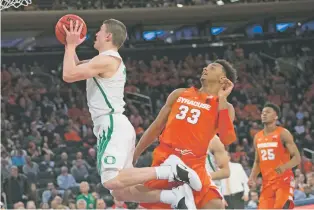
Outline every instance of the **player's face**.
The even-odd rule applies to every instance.
[[[107,42],[111,40],[111,38],[112,34],[107,32],[107,29],[106,24],[103,24],[100,28],[100,29],[96,34],[96,39],[94,43],[94,48],[98,50],[102,47],[101,46],[105,45],[106,43]]]
[[[277,114],[274,110],[274,109],[270,107],[267,107],[263,108],[261,116],[261,119],[262,123],[271,123],[275,122],[278,119]]]
[[[223,69],[223,66],[217,63],[212,63],[207,66],[208,67],[203,68],[203,71],[201,77],[201,81],[214,82],[218,82],[222,79],[221,78],[225,77],[225,73]]]

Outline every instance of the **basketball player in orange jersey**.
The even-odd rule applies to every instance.
[[[160,166],[170,155],[175,155],[180,157],[184,163],[197,172],[202,182],[202,190],[198,192],[193,191],[196,207],[199,208],[214,208],[219,209],[224,207],[222,200],[222,196],[208,174],[205,166],[208,148],[211,140],[218,133],[221,141],[224,145],[228,145],[236,140],[236,136],[233,125],[234,113],[234,107],[226,101],[234,86],[233,84],[237,76],[236,71],[226,60],[218,60],[203,69],[201,80],[202,86],[199,90],[193,87],[185,89],[177,89],[171,93],[156,119],[146,131],[137,145],[134,156],[135,161],[140,155],[158,136],[163,129],[163,131],[159,139],[161,144],[154,150],[152,166]],[[171,189],[176,183],[172,183],[162,180],[153,180],[145,183],[145,186],[151,189]],[[169,208],[169,205],[163,204],[151,204],[143,203],[141,205],[147,208]],[[170,194],[164,197],[173,197]]]
[[[261,120],[264,125],[264,129],[255,135],[254,140],[254,144],[256,149],[255,156],[255,160],[249,180],[249,186],[253,183],[257,177],[261,172],[263,181],[259,204],[259,209],[289,209],[294,207],[293,199],[294,185],[294,180],[292,168],[298,165],[301,161],[300,154],[294,142],[293,137],[289,131],[282,127],[276,126],[276,122],[280,114],[279,106],[269,103],[264,106],[262,111]]]

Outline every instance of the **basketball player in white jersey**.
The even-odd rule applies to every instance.
[[[229,160],[228,152],[226,151],[224,146],[217,135],[215,135],[213,139],[211,141],[209,145],[207,158],[206,163],[206,169],[208,173],[211,177],[215,184],[218,188],[221,195],[223,197],[222,187],[221,180],[224,179],[229,178],[230,175]]]
[[[123,115],[125,103],[123,99],[124,95],[124,87],[126,80],[126,69],[118,50],[123,44],[127,36],[126,26],[118,20],[111,19],[104,21],[96,36],[96,40],[93,47],[100,53],[89,61],[80,64],[75,51],[76,47],[84,41],[80,36],[83,25],[70,23],[70,28],[63,27],[66,33],[66,43],[63,67],[63,80],[66,82],[74,82],[82,80],[87,80],[87,101],[94,125],[94,133],[98,139],[97,144],[97,167],[100,174],[103,186],[110,190],[114,197],[119,200],[128,201],[152,203],[162,202],[169,204],[177,208],[195,208],[194,200],[191,188],[198,191],[202,189],[202,184],[196,172],[188,167],[176,156],[171,156],[165,161],[164,165],[157,167],[137,168],[133,168],[132,162],[136,136],[133,126],[125,115]],[[163,179],[171,181],[178,180],[187,183],[172,190],[149,190],[138,185],[154,179]]]

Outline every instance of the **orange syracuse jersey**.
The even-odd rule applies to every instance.
[[[173,105],[167,121],[166,127],[160,137],[160,142],[168,145],[171,147],[196,156],[202,156],[206,154],[210,140],[212,139],[217,132],[218,116],[218,98],[204,93],[200,93],[196,88],[192,87],[182,92],[181,94]]]
[[[281,178],[285,179],[287,177],[292,177],[293,173],[291,169],[287,170],[283,174],[278,174],[274,171],[277,167],[286,163],[290,160],[290,154],[283,144],[281,140],[281,133],[284,128],[278,126],[273,132],[265,136],[263,130],[257,133],[255,137],[256,141],[255,142],[260,162],[259,165],[263,179],[263,181],[271,181],[276,180]]]

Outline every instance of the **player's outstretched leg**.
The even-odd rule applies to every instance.
[[[144,183],[148,181],[157,179],[162,180],[169,180],[170,182],[178,180],[186,183],[190,185],[193,190],[200,191],[202,187],[200,179],[195,171],[185,165],[183,161],[178,157],[174,155],[170,155],[162,165],[157,167],[137,168],[129,168],[123,169],[119,171],[117,169],[109,168],[105,168],[101,173],[107,176],[105,177],[102,176],[102,182],[105,188],[112,190],[126,188],[126,187]]]
[[[179,209],[196,209],[193,193],[191,188],[188,184],[184,184],[184,185],[174,188],[171,190],[153,190],[149,189],[143,185],[139,185],[128,187],[123,189],[113,190],[112,195],[118,200],[129,202],[152,203],[158,203],[160,202],[171,205],[172,208]]]
[[[176,181],[181,181],[190,185],[193,190],[200,191],[202,188],[202,184],[200,179],[197,173],[192,169],[187,166],[178,156],[174,155],[170,155],[165,161],[162,165],[169,165],[171,166],[172,176],[170,176],[169,182]]]

